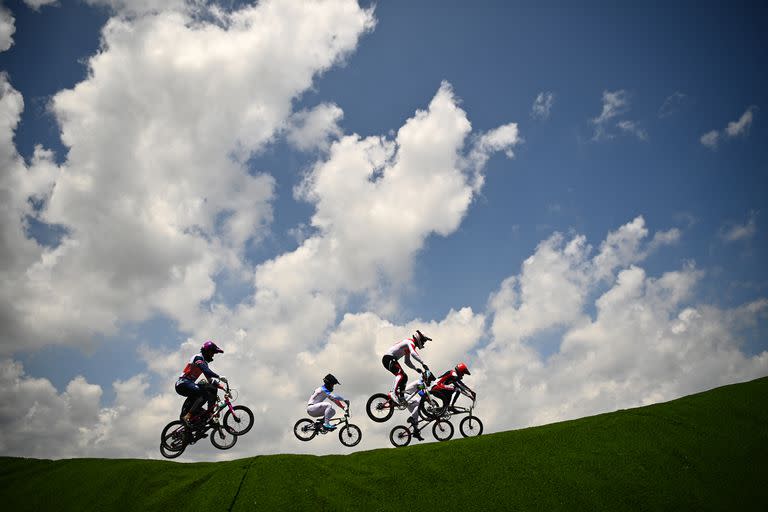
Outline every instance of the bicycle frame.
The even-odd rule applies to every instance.
[[[472,401],[471,405],[467,408],[468,407],[459,407],[455,406],[449,407],[447,412],[446,417],[450,417],[452,415],[457,415],[466,414],[471,415],[476,405],[477,398],[476,394],[474,397],[465,391],[458,388],[457,387],[451,397],[451,401],[454,402],[454,395],[464,395]]]
[[[342,424],[342,423],[346,425],[349,424],[349,419],[350,415],[348,409],[345,409],[343,417],[331,418],[328,423],[332,425],[338,426]],[[325,434],[331,431],[324,428],[324,421],[322,416],[314,421],[314,428],[318,433]]]
[[[193,430],[200,430],[205,431],[211,427],[210,423],[218,423],[220,414],[224,409],[228,409],[233,416],[237,417],[236,413],[232,405],[232,390],[227,382],[225,387],[218,383],[214,385],[220,390],[224,391],[224,396],[223,400],[219,401],[218,392],[216,398],[216,403],[212,412],[207,411],[203,411],[192,417],[190,421],[193,425],[201,420],[206,420],[204,424]]]

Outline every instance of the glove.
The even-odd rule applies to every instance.
[[[228,381],[226,377],[222,375],[222,376],[219,377],[219,379],[221,382],[228,383]]]
[[[424,367],[424,371],[429,371],[429,367],[427,365],[423,365]]]
[[[422,370],[417,368],[416,371],[417,373],[422,374]]]

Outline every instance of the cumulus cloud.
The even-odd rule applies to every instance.
[[[551,110],[554,104],[555,97],[554,93],[547,91],[543,91],[538,94],[533,103],[531,111],[531,117],[540,120],[545,120],[549,118]]]
[[[590,122],[594,127],[593,141],[609,140],[615,137],[614,129],[618,128],[621,132],[633,135],[642,140],[647,140],[648,136],[646,131],[640,127],[636,121],[617,119],[629,111],[630,107],[630,100],[628,92],[624,90],[611,91],[603,91],[602,101],[603,103],[600,115],[590,120]]]
[[[48,5],[56,5],[58,2],[58,0],[24,0],[24,3],[34,10],[38,10],[42,7]]]
[[[315,149],[327,150],[332,140],[338,139],[343,133],[338,124],[343,117],[343,110],[334,104],[321,104],[310,110],[303,110],[292,115],[290,119],[287,134],[288,141],[298,149],[304,151]]]
[[[723,130],[712,130],[701,136],[700,140],[701,144],[708,148],[713,150],[717,148],[720,141],[727,138],[733,138],[747,135],[753,121],[754,115],[757,110],[757,106],[753,105],[748,107],[738,120],[729,122]]]
[[[54,96],[50,107],[60,125],[62,142],[69,148],[66,162],[58,169],[50,153],[40,148],[30,169],[17,155],[11,141],[22,103],[21,98],[4,79],[3,109],[8,111],[3,128],[3,155],[17,170],[5,176],[3,189],[17,210],[3,217],[7,233],[14,232],[14,243],[4,246],[17,266],[6,270],[0,301],[0,318],[11,318],[16,338],[32,347],[50,343],[87,344],[96,333],[113,334],[119,322],[139,321],[158,311],[182,320],[198,316],[199,305],[215,292],[214,275],[225,268],[243,272],[242,253],[265,235],[271,222],[274,179],[269,174],[254,174],[247,168],[247,158],[270,142],[291,117],[291,101],[308,88],[316,76],[344,59],[355,47],[360,36],[373,27],[373,14],[351,1],[329,0],[313,3],[295,1],[263,2],[226,13],[218,12],[216,21],[200,21],[184,10],[135,17],[114,17],[102,30],[102,50],[89,60],[88,79]],[[24,236],[25,215],[31,214],[44,223],[63,226],[67,233],[58,246],[41,248]],[[30,196],[42,206],[39,211],[30,211]]]
[[[754,237],[757,231],[757,212],[751,211],[748,219],[744,224],[734,223],[726,225],[720,231],[720,236],[724,242],[733,242],[746,240]]]
[[[13,44],[13,35],[15,32],[15,19],[9,9],[0,4],[0,52],[8,50]]]
[[[694,302],[695,287],[706,275],[691,264],[653,277],[638,265],[653,247],[679,239],[679,233],[670,230],[649,238],[647,228],[638,219],[607,235],[596,254],[579,234],[568,238],[557,234],[542,243],[524,264],[520,274],[507,278],[488,303],[493,341],[480,349],[474,362],[479,388],[493,392],[495,398],[483,401],[483,417],[508,428],[534,425],[663,401],[719,385],[764,376],[768,370],[768,352],[750,358],[742,352],[742,334],[768,318],[768,301],[763,298],[729,309]],[[537,343],[551,339],[553,333],[559,344],[554,352],[540,350]]]
[[[373,424],[364,418],[364,403],[370,394],[391,389],[392,377],[379,363],[386,348],[419,328],[434,338],[421,353],[432,368],[439,372],[465,360],[473,372],[466,382],[480,393],[479,414],[489,432],[523,427],[667,400],[719,385],[763,376],[768,370],[768,352],[750,357],[741,352],[744,334],[768,319],[768,299],[761,298],[727,309],[695,302],[695,288],[706,274],[691,264],[653,276],[637,265],[653,250],[680,238],[676,229],[651,234],[641,216],[611,232],[594,249],[581,234],[556,234],[541,242],[518,273],[504,280],[490,298],[486,314],[464,308],[449,311],[442,320],[414,319],[398,325],[372,312],[349,313],[328,328],[322,343],[308,344],[295,335],[277,363],[271,360],[267,342],[254,344],[252,335],[240,327],[237,315],[208,315],[206,321],[216,321],[227,351],[212,364],[238,388],[238,401],[254,409],[259,436],[246,435],[231,452],[217,453],[204,442],[194,446],[184,460],[230,458],[277,452],[337,453],[344,450],[333,438],[299,445],[289,427],[302,416],[309,392],[331,371],[343,382],[337,391],[352,402],[353,421],[365,427],[360,450],[386,446],[390,424]],[[171,392],[150,394],[144,374],[112,385],[118,399],[109,408],[100,404],[102,389],[77,376],[60,393],[46,380],[26,376],[20,364],[7,360],[0,363],[0,385],[11,390],[0,403],[0,446],[6,454],[49,457],[86,456],[157,457],[157,432],[178,412],[182,399]],[[150,370],[165,377],[175,374],[199,344],[191,339],[171,353],[143,350]],[[543,352],[537,343],[554,332],[559,343],[554,352]],[[130,420],[141,407],[141,426]]]

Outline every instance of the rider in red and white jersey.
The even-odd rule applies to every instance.
[[[398,361],[402,356],[407,365],[421,374],[421,370],[412,363],[411,358],[415,359],[418,363],[422,365],[425,371],[429,369],[427,365],[422,360],[417,350],[423,348],[426,342],[432,340],[418,330],[411,338],[407,338],[392,346],[385,354],[382,359],[383,366],[395,376],[394,387],[396,398],[402,403],[404,400],[404,391],[408,378]]]

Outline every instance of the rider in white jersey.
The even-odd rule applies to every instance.
[[[331,374],[327,374],[323,381],[323,386],[318,387],[309,398],[307,406],[307,412],[311,417],[324,417],[324,427],[328,430],[333,430],[337,427],[329,423],[330,419],[334,416],[336,411],[330,403],[323,403],[326,399],[330,399],[340,407],[344,408],[349,406],[349,401],[336,394],[332,393],[334,385],[341,383]]]
[[[383,366],[389,371],[395,375],[394,388],[396,397],[401,403],[404,400],[403,395],[408,378],[398,361],[402,356],[407,365],[421,374],[421,369],[417,368],[412,362],[411,357],[423,366],[424,370],[429,370],[428,366],[424,363],[417,351],[417,348],[421,349],[430,339],[418,330],[411,338],[407,338],[392,346],[385,354],[382,359]]]

